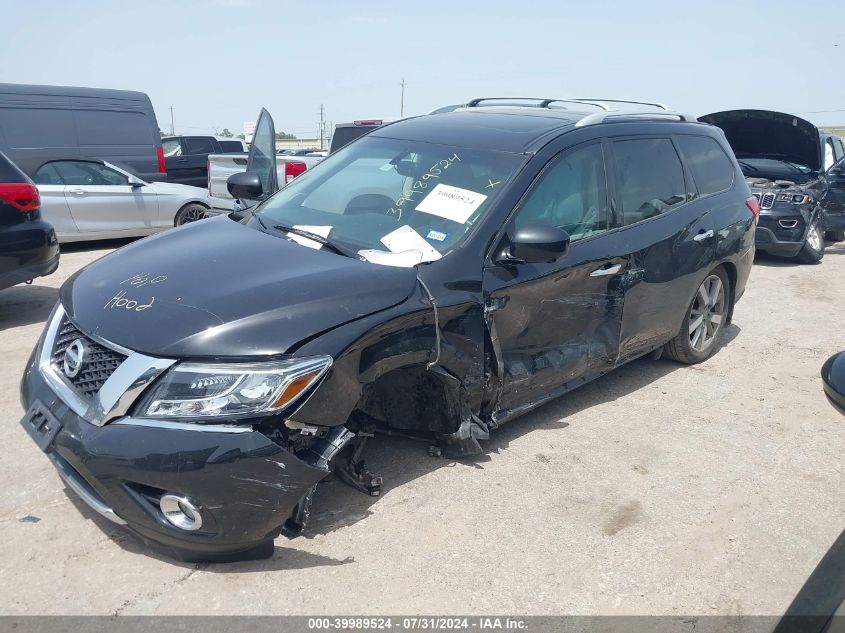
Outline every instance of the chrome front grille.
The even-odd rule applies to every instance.
[[[762,210],[767,210],[771,209],[775,201],[775,194],[771,193],[767,193],[762,195],[760,202],[760,206]]]
[[[98,393],[103,385],[117,368],[128,357],[98,343],[84,334],[65,316],[62,320],[55,338],[51,354],[51,364],[55,372],[62,376],[81,396],[90,399]],[[87,350],[84,362],[78,374],[72,377],[68,376],[64,370],[64,359],[66,350],[76,340],[81,340]]]

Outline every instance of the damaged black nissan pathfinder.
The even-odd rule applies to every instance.
[[[657,106],[600,100],[475,100],[457,111],[413,118],[385,126],[352,143],[276,192],[272,119],[261,113],[246,171],[229,178],[233,196],[260,201],[251,209],[181,227],[119,249],[69,278],[26,369],[22,382],[23,426],[74,491],[99,513],[183,561],[268,556],[276,536],[302,532],[316,485],[331,473],[364,493],[378,494],[382,479],[365,467],[362,455],[367,438],[382,430],[422,437],[451,457],[478,454],[492,429],[643,354],[662,352],[680,363],[699,363],[714,354],[752,267],[757,206],[721,130]]]
[[[756,248],[773,255],[793,258],[800,263],[815,263],[822,259],[824,252],[824,237],[838,242],[845,238],[845,177],[834,166],[845,154],[842,140],[831,134],[822,132],[811,123],[794,115],[762,110],[735,110],[704,115],[700,120],[722,128],[760,206],[760,215],[756,232]]]

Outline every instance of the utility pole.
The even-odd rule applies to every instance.
[[[400,109],[400,117],[404,116],[404,96],[405,88],[407,84],[403,78],[400,84],[401,88]]]
[[[320,150],[324,150],[324,135],[325,117],[325,113],[324,106],[322,103],[320,106],[320,121],[319,125],[320,141]]]
[[[174,122],[174,118],[173,113],[174,109],[172,105],[170,106],[171,122],[171,128],[170,132],[171,136],[175,135]]]

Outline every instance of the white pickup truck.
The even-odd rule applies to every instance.
[[[211,202],[214,208],[229,211],[233,211],[233,197],[228,193],[227,182],[229,177],[234,174],[246,171],[248,154],[214,154],[208,156],[208,188]],[[277,174],[279,184],[283,186],[311,167],[322,161],[323,157],[310,155],[296,156],[276,154],[276,161]]]

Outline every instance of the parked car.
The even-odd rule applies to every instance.
[[[232,196],[264,201],[257,209],[210,219],[127,246],[89,265],[62,287],[58,303],[22,378],[23,426],[74,490],[97,511],[178,558],[204,560],[271,555],[275,535],[301,533],[317,483],[331,472],[358,490],[377,495],[381,481],[361,459],[367,437],[380,430],[426,437],[451,456],[476,454],[494,428],[643,354],[662,353],[681,363],[699,363],[715,353],[751,270],[757,206],[721,130],[666,110],[616,109],[594,100],[526,107],[487,107],[481,100],[472,108],[393,123],[342,149],[268,198],[275,185],[274,125],[265,111],[258,120],[247,171],[229,177]]]
[[[0,149],[30,177],[46,161],[62,158],[106,160],[149,181],[166,180],[165,163],[157,120],[149,97],[142,92],[89,88],[11,84],[0,84]]]
[[[219,139],[213,136],[169,136],[163,137],[162,142],[169,182],[182,184],[205,188],[208,184],[208,157],[212,154],[235,154],[246,153],[247,149],[243,141],[239,139]]]
[[[824,236],[834,240],[845,240],[845,209],[843,205],[845,178],[830,171],[834,163],[845,156],[842,140],[832,134],[821,132],[812,123],[789,114],[759,110],[735,110],[706,115],[700,119],[723,129],[755,196],[760,203],[761,213],[756,233],[756,249],[775,255],[792,258],[801,263],[816,263],[824,256]]]
[[[54,226],[60,242],[140,236],[147,235],[204,218],[211,208],[205,189],[170,183],[148,182],[105,161],[85,160],[52,160],[41,165],[33,176],[40,193],[44,217]]]
[[[281,155],[290,156],[306,156],[323,151],[318,148],[288,148],[290,149],[279,150],[277,153]]]
[[[57,269],[59,262],[59,246],[53,227],[41,217],[39,193],[32,180],[0,151],[0,290],[7,288],[22,282],[30,282],[35,278],[52,274]]]
[[[383,119],[364,119],[355,121],[348,123],[340,123],[336,125],[332,136],[328,154],[332,154],[351,142],[372,131],[390,122]]]

